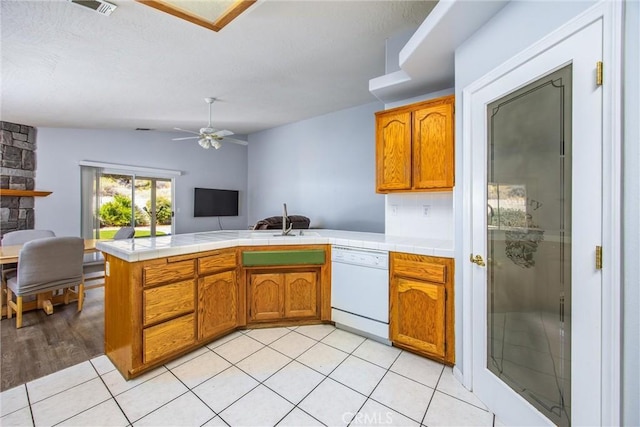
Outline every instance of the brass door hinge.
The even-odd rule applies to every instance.
[[[599,60],[596,64],[596,84],[600,87],[603,83],[603,62]]]
[[[595,265],[596,269],[602,269],[602,247],[600,246],[596,246],[596,254]]]

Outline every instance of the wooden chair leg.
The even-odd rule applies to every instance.
[[[78,307],[77,311],[79,312],[82,310],[84,301],[84,282],[81,282],[78,286]]]
[[[6,305],[4,295],[5,295],[8,288],[3,278],[2,277],[2,281],[0,287],[0,310]],[[0,320],[2,317],[2,313],[0,312]]]
[[[7,314],[7,318],[10,319],[12,318],[12,307],[13,303],[12,298],[12,291],[8,288],[6,289],[7,295],[6,304]]]
[[[16,324],[16,328],[21,328],[22,326],[23,302],[23,297],[21,296],[17,296]]]

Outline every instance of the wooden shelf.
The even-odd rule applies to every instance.
[[[5,196],[5,197],[9,196],[18,197],[45,197],[51,194],[51,191],[27,190],[5,189],[0,189],[0,196]]]

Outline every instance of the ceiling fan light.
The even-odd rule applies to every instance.
[[[198,140],[198,143],[202,148],[207,149],[211,148],[211,141],[205,138],[202,138]]]
[[[214,140],[212,143],[213,146],[216,150],[220,148],[221,146],[220,142],[218,140]]]

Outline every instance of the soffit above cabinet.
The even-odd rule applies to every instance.
[[[454,87],[454,55],[457,48],[507,4],[509,0],[474,1],[462,0],[441,0],[423,22],[399,53],[400,70],[369,80],[369,91],[384,103],[393,102],[423,94]]]

